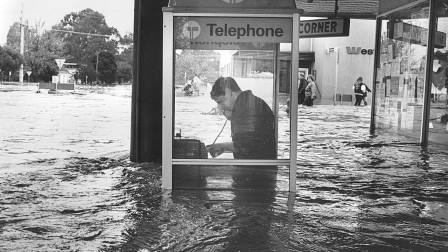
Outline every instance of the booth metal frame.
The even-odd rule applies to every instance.
[[[211,159],[173,159],[172,148],[173,148],[174,96],[174,17],[226,17],[249,18],[292,18],[292,34],[291,49],[292,53],[291,66],[291,87],[290,98],[291,104],[297,104],[298,96],[299,45],[299,32],[300,14],[304,12],[299,9],[240,9],[228,10],[220,8],[196,8],[164,7],[163,12],[163,88],[162,121],[162,189],[172,190],[173,186],[172,175],[173,177],[173,165],[206,165],[211,166],[234,165],[257,166],[267,166],[271,165],[280,166],[289,166],[289,192],[296,192],[297,158],[297,130],[298,106],[291,106],[290,111],[290,152],[289,159],[263,160]],[[274,80],[277,85],[275,85],[274,96],[278,98],[278,80]],[[273,103],[274,110],[278,111],[277,98]],[[278,79],[278,72],[274,77]],[[276,125],[278,120],[276,115]]]

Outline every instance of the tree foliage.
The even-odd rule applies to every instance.
[[[25,44],[25,70],[32,70],[31,80],[36,81],[51,81],[53,75],[57,75],[59,69],[55,61],[58,58],[65,58],[67,54],[63,47],[63,42],[54,32],[48,31],[42,31],[43,24],[39,24],[34,27],[29,27],[30,35]]]
[[[18,52],[20,52],[20,46],[21,34],[21,30],[20,23],[15,21],[8,31],[6,45],[11,48]]]
[[[79,73],[78,75],[82,82],[88,83],[92,83],[96,78],[96,71],[93,65],[92,64],[88,64],[90,65],[82,66],[79,70],[78,69]]]
[[[133,67],[133,35],[134,34],[130,33],[123,36],[120,41],[120,45],[121,52],[117,57],[117,80],[120,84],[123,83],[127,82],[132,81],[133,73],[132,75]]]
[[[20,66],[23,62],[23,57],[17,52],[13,49],[9,47],[1,47],[0,45],[0,63],[1,77],[2,79],[11,72],[14,73],[14,72],[19,70]]]
[[[52,27],[55,30],[59,30],[59,36],[61,37],[68,54],[71,56],[70,61],[76,62],[79,64],[86,64],[90,63],[91,56],[103,52],[107,52],[111,54],[116,54],[119,38],[119,34],[116,28],[107,26],[104,15],[91,9],[87,8],[79,12],[73,12],[64,16],[63,20],[57,25]],[[62,30],[68,32],[60,32]]]
[[[92,65],[98,63],[98,67],[97,71],[98,75],[98,80],[102,82],[102,83],[111,84],[116,81],[117,68],[117,64],[115,60],[115,56],[110,53],[106,52],[102,52],[98,54],[98,59],[96,55],[95,56],[91,58],[91,63]]]
[[[119,84],[131,81],[132,79],[133,74],[132,73],[133,69],[131,65],[124,61],[118,61],[117,64],[117,80]]]
[[[59,69],[54,59],[65,58],[67,63],[78,63],[80,67],[74,78],[90,82],[97,80],[109,84],[116,81],[125,82],[132,80],[133,55],[133,34],[129,33],[121,37],[116,28],[108,26],[103,15],[91,9],[85,9],[79,12],[72,12],[64,16],[64,18],[49,31],[45,31],[41,22],[33,26],[24,25],[25,36],[24,53],[23,57],[20,56],[20,34],[21,25],[17,22],[10,27],[7,38],[7,47],[2,48],[0,56],[0,66],[4,76],[9,71],[16,72],[23,62],[25,71],[32,70],[31,81],[51,81],[53,75],[57,75]],[[98,70],[97,67],[97,54],[98,56]]]
[[[211,50],[183,50],[176,53],[175,72],[175,77],[176,85],[183,85],[189,79],[195,76],[206,82],[213,81],[218,78],[219,70],[219,53],[215,52]]]

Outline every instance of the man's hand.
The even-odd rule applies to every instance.
[[[218,156],[225,152],[225,151],[224,147],[219,144],[216,144],[212,145],[207,145],[206,148],[207,150],[213,158]]]

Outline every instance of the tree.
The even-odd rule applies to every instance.
[[[18,52],[20,52],[20,45],[21,35],[20,24],[19,22],[15,22],[12,26],[11,25],[8,31],[6,45],[15,50]]]
[[[118,61],[117,64],[117,80],[119,84],[131,81],[133,76],[132,73],[133,69],[132,66],[127,63],[123,61]]]
[[[120,43],[119,48],[120,46],[120,52],[117,56],[117,61],[123,61],[132,66],[133,66],[133,38],[132,34],[126,34],[121,40],[120,38]]]
[[[196,76],[206,82],[215,80],[218,76],[219,70],[219,53],[215,52],[211,50],[183,50],[183,51],[176,53],[175,72],[175,77],[176,85],[181,85],[185,84],[186,80],[192,77],[192,76]]]
[[[106,52],[102,52],[98,54],[98,70],[97,68],[98,76],[98,80],[102,82],[107,84],[111,84],[116,81],[117,73],[117,66],[114,55],[110,53]],[[94,65],[97,63],[97,57],[95,54],[95,56],[91,58],[91,64]]]
[[[9,72],[14,72],[19,70],[20,66],[23,62],[23,57],[17,52],[13,49],[9,47],[1,47],[0,45],[0,63],[1,77],[3,80],[4,76],[9,75]]]
[[[133,61],[133,35],[134,34],[130,33],[125,35],[120,39],[120,54],[117,55],[117,81],[120,83],[132,81]]]
[[[57,25],[53,26],[53,30],[58,33],[64,43],[64,47],[71,57],[69,60],[76,63],[85,65],[89,64],[92,56],[102,52],[107,52],[114,55],[117,52],[118,40],[120,36],[116,28],[107,26],[104,15],[89,8],[78,12],[73,12],[64,16],[63,20]]]
[[[82,82],[88,83],[92,83],[95,80],[96,76],[96,72],[94,67],[92,64],[88,64],[90,65],[82,66],[79,70],[79,78],[80,78]]]
[[[132,59],[133,43],[133,34],[131,33],[127,33],[122,37],[120,38],[119,45],[119,55],[121,55],[123,54],[126,58],[119,60],[124,60],[128,63],[131,64]],[[132,57],[128,58],[129,54]]]
[[[63,47],[63,42],[56,34],[50,31],[46,31],[42,32],[43,27],[42,23],[33,28],[30,27],[30,34],[29,38],[25,43],[25,69],[28,69],[32,71],[31,79],[34,81],[51,81],[53,76],[58,74],[59,69],[55,61],[58,58],[67,58],[66,52]]]
[[[19,22],[15,22],[9,29],[8,31],[7,38],[7,46],[17,51],[18,52],[20,52],[21,34],[21,26]],[[24,28],[24,39],[25,41],[29,40],[30,36],[30,30],[29,30],[27,25],[25,25]]]

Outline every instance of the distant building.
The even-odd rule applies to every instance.
[[[52,81],[53,83],[57,83],[58,81],[58,77],[59,75],[59,83],[75,83],[75,74],[77,74],[79,70],[79,64],[75,63],[64,63],[62,68],[59,70],[59,74],[58,76],[53,76]]]
[[[315,76],[318,89],[320,93],[320,103],[331,103],[335,94],[342,94],[353,95],[352,85],[358,77],[363,77],[364,82],[372,89],[373,83],[374,56],[375,38],[375,20],[369,20],[351,19],[349,36],[339,37],[305,38],[300,39],[299,46],[299,67],[298,71],[306,75],[311,74]],[[254,74],[259,74],[265,72],[273,73],[273,51],[266,51],[241,50],[237,51],[229,51],[227,54],[227,61],[221,65],[221,75],[240,77],[249,77]],[[279,55],[279,93],[290,93],[291,65],[291,51],[290,44],[281,44]],[[367,98],[371,100],[371,94]]]

